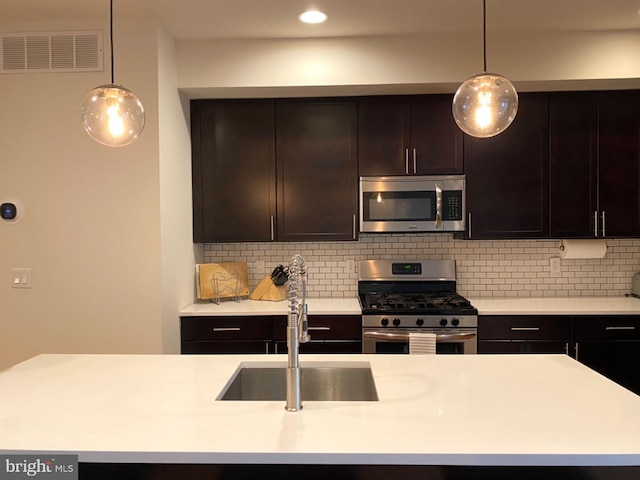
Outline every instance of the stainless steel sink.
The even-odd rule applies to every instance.
[[[303,401],[379,401],[373,376],[368,362],[317,362],[301,365],[301,395]],[[259,363],[248,362],[240,365],[216,400],[251,401],[285,401],[285,364]]]

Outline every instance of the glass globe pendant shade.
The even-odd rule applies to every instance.
[[[495,136],[509,127],[515,118],[518,108],[518,96],[516,90],[509,80],[499,74],[485,73],[474,76],[462,83],[456,92],[453,100],[452,109],[454,119],[461,130],[473,137],[484,138]]]
[[[145,122],[145,115],[143,106],[133,92],[121,86],[110,84],[96,87],[84,97],[81,107],[81,119],[84,129],[95,141],[106,146],[117,147],[128,145],[136,140],[144,128]]]

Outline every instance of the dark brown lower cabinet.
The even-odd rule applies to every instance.
[[[480,316],[478,328],[478,354],[521,353],[568,354],[570,338],[570,318],[563,316],[553,316],[527,315],[520,316],[499,315],[495,316]]]
[[[120,480],[160,480],[170,478],[178,478],[186,480],[291,480],[295,479],[324,480],[388,479],[401,480],[578,480],[630,480],[640,478],[640,466],[586,466],[582,467],[570,466],[458,466],[436,465],[354,465],[304,464],[294,465],[272,464],[165,464],[121,463],[79,463],[79,479],[105,480],[116,478]]]
[[[640,316],[585,316],[572,318],[573,329],[572,354],[580,362],[634,392],[640,395]]]
[[[579,316],[557,315],[480,315],[478,322],[478,354],[511,354],[515,353],[532,354],[569,354],[580,362],[628,389],[640,395],[640,316],[632,315],[583,315]]]
[[[186,354],[282,354],[287,353],[287,317],[282,315],[276,316],[227,316],[181,317],[181,353]],[[362,324],[360,315],[311,315],[308,317],[311,342],[300,344],[300,353],[324,353],[345,354],[362,352]]]
[[[244,317],[240,316],[214,316],[210,317],[181,317],[181,354],[262,354],[271,353],[273,332],[273,316]]]

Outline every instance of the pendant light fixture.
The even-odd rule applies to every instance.
[[[111,71],[111,83],[107,85],[101,85],[92,90],[84,97],[81,107],[81,121],[86,132],[97,142],[106,146],[117,147],[128,145],[136,140],[144,128],[145,122],[145,114],[142,104],[133,92],[119,85],[114,84],[113,22],[113,0],[110,0],[110,49]]]
[[[475,75],[467,80],[459,87],[454,96],[452,108],[453,116],[460,129],[472,137],[487,138],[499,134],[510,126],[516,115],[518,108],[518,96],[516,90],[509,80],[499,74],[487,73],[486,48],[486,0],[483,0],[483,73]]]

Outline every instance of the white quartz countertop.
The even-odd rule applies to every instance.
[[[567,315],[640,315],[640,299],[633,297],[624,297],[570,297],[560,298],[556,297],[546,298],[469,298],[472,305],[478,309],[480,315],[532,315],[541,314],[548,315],[552,314]]]
[[[218,304],[211,302],[202,302],[190,305],[179,312],[179,316],[221,316],[282,315],[287,315],[289,311],[289,302],[285,300],[275,302],[243,299],[238,302],[226,300]],[[361,309],[357,298],[307,298],[308,315],[318,314],[335,315],[361,315]]]
[[[380,400],[376,402],[304,402],[302,412],[285,412],[284,401],[215,401],[233,372],[244,362],[285,364],[286,356],[112,355],[40,355],[0,373],[0,454],[52,452],[78,454],[80,462],[213,463],[475,465],[640,465],[640,398],[565,355],[461,355],[457,356],[413,355],[302,355],[301,365],[317,362],[370,362]]]
[[[469,298],[473,306],[477,308],[480,315],[548,315],[552,314],[563,315],[640,315],[640,298],[622,297],[555,297],[533,298],[491,298],[487,297]],[[207,302],[195,303],[181,310],[179,316],[240,316],[288,314],[289,301],[272,302],[243,299],[239,302],[225,300],[218,304]],[[343,315],[361,315],[359,300],[355,298],[312,298],[307,300],[309,314]]]

